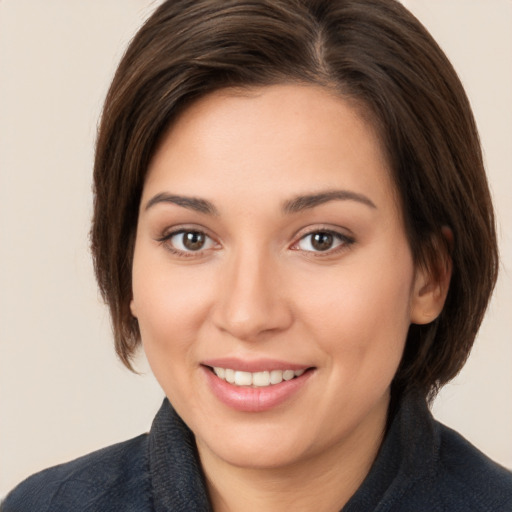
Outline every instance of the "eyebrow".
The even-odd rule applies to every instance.
[[[334,190],[332,191],[320,192],[318,193],[298,196],[284,203],[283,207],[283,211],[288,214],[293,213],[297,213],[306,209],[309,209],[333,200],[352,201],[356,201],[373,209],[377,209],[375,203],[365,195],[351,191],[345,190]]]
[[[297,196],[285,202],[282,209],[287,214],[291,214],[315,207],[333,200],[351,201],[355,201],[374,209],[378,207],[365,195],[350,191],[344,190],[335,190],[311,194]],[[166,203],[170,203],[208,215],[220,215],[214,204],[207,200],[199,198],[165,193],[159,193],[149,200],[145,207],[146,211],[157,204]]]
[[[148,201],[145,207],[146,212],[150,208],[158,204],[165,203],[170,203],[205,214],[212,215],[218,215],[218,210],[210,201],[203,199],[166,193],[159,193]]]

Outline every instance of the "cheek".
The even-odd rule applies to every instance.
[[[194,280],[182,278],[179,270],[171,273],[165,272],[163,268],[156,267],[138,275],[137,266],[134,266],[133,293],[144,352],[154,375],[167,396],[178,409],[186,410],[186,404],[193,401],[193,383],[190,370],[195,368],[197,358],[195,352],[197,334],[206,313],[202,298],[205,294],[199,287],[201,283]]]
[[[410,303],[414,272],[412,261],[407,246],[402,249],[371,254],[367,258],[355,259],[353,263],[342,266],[330,275],[317,279],[312,279],[307,281],[302,292],[295,295],[305,297],[301,307],[302,316],[310,331],[315,333],[316,338],[326,352],[332,355],[334,364],[358,365],[361,370],[366,363],[376,370],[381,366],[386,369],[398,365],[402,354],[410,322]]]
[[[210,295],[209,280],[199,268],[193,271],[186,267],[170,266],[165,253],[139,248],[134,254],[133,277],[133,305],[138,321],[143,345],[151,365],[151,359],[177,360],[190,351],[199,329],[208,313],[207,299]]]

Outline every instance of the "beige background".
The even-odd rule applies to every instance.
[[[98,296],[92,274],[87,238],[91,208],[90,183],[96,122],[108,83],[125,46],[141,22],[157,4],[148,0],[0,0],[0,496],[30,473],[146,431],[163,396],[150,375],[136,376],[124,370],[113,354],[108,315]],[[508,0],[406,0],[406,5],[425,23],[452,60],[469,92],[480,128],[498,215],[502,258],[502,272],[496,293],[471,359],[458,380],[444,390],[435,406],[436,415],[501,463],[512,468],[512,50],[512,2]]]

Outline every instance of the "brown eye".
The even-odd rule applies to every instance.
[[[183,233],[183,238],[182,242],[185,248],[189,250],[194,251],[200,250],[204,246],[206,238],[204,234],[199,232],[191,231]]]
[[[326,231],[318,230],[305,235],[300,239],[296,245],[296,249],[306,252],[310,252],[317,253],[334,251],[335,249],[350,245],[355,242],[353,239],[343,234],[332,231]]]
[[[184,253],[198,252],[204,250],[209,249],[215,246],[214,241],[207,235],[201,231],[191,230],[182,230],[171,234],[164,239],[169,247],[179,252]]]
[[[319,232],[311,235],[311,246],[318,251],[325,251],[331,248],[333,244],[334,240],[334,236],[330,233],[324,232]]]

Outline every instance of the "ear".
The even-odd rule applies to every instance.
[[[130,309],[131,313],[134,318],[137,318],[137,316],[135,304],[133,297],[130,301]]]
[[[427,324],[433,321],[438,317],[442,310],[448,293],[452,271],[452,260],[449,254],[453,246],[453,233],[449,227],[445,226],[441,229],[441,233],[444,239],[444,243],[439,239],[432,244],[432,248],[437,256],[437,259],[428,269],[423,266],[417,268],[413,288],[413,294],[411,300],[411,323],[416,324]]]

